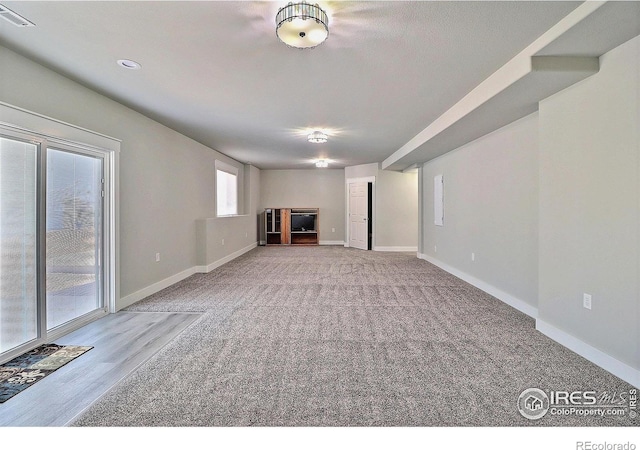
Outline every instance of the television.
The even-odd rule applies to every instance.
[[[315,225],[316,215],[310,215],[292,214],[291,217],[291,232],[299,231],[297,232],[311,231],[315,231]]]

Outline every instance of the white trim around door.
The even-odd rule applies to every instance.
[[[376,176],[367,177],[351,178],[345,179],[345,236],[344,247],[349,247],[350,237],[350,222],[349,218],[350,206],[350,197],[349,192],[350,184],[364,182],[372,184],[372,188],[370,201],[372,206],[371,214],[372,230],[371,249],[375,248],[376,224],[375,226],[376,208],[375,194],[376,192]]]
[[[38,254],[38,334],[36,339],[31,340],[2,354],[2,360],[7,360],[29,349],[72,331],[109,312],[115,312],[116,302],[119,296],[118,257],[118,162],[121,141],[98,133],[0,102],[0,135],[32,143],[38,146],[37,192],[38,204],[37,212]],[[44,250],[46,231],[47,157],[48,149],[96,158],[101,161],[99,173],[95,172],[97,182],[96,186],[102,185],[102,192],[98,186],[97,196],[102,198],[100,205],[103,212],[99,229],[102,234],[101,242],[96,254],[99,259],[102,281],[99,288],[101,301],[98,309],[57,326],[47,329],[46,293],[46,254]]]

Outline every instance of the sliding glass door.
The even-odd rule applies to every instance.
[[[106,258],[109,253],[106,236],[108,217],[105,206],[105,181],[108,177],[109,164],[104,152],[94,148],[65,144],[54,144],[46,139],[24,137],[17,133],[0,135],[0,362],[73,329],[94,317],[106,313],[105,301],[108,291]]]
[[[0,354],[34,340],[38,338],[38,269],[37,176],[39,147],[34,144],[0,136]]]
[[[103,209],[102,202],[103,159],[97,156],[75,153],[49,147],[47,151],[46,235],[46,303],[47,329],[50,330],[104,306],[102,285],[103,279],[101,258]]]

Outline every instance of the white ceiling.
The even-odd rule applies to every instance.
[[[582,2],[531,1],[464,1],[318,2],[329,14],[330,36],[322,46],[307,50],[291,49],[277,40],[274,23],[276,11],[289,0],[279,2],[181,1],[70,1],[0,1],[36,24],[34,28],[19,28],[0,20],[0,44],[34,59],[202,143],[240,161],[264,169],[313,167],[311,160],[329,158],[333,168],[384,161],[480,83],[574,9]],[[310,144],[305,140],[308,129],[327,129],[330,138],[327,144]],[[116,66],[117,59],[132,59],[142,64],[142,71],[129,71]]]

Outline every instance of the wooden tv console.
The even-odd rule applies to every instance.
[[[267,208],[264,212],[265,237],[266,245],[319,245],[319,208]],[[298,226],[303,223],[308,226],[304,227]]]

